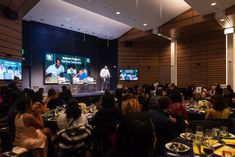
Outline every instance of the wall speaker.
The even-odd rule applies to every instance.
[[[18,13],[15,11],[7,7],[6,7],[3,12],[5,16],[9,19],[13,20],[17,20],[18,18]]]
[[[128,41],[126,43],[125,41],[125,46],[128,47],[132,47],[133,43],[134,42]]]

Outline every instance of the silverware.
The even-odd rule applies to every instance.
[[[172,156],[178,157],[178,154],[170,152],[168,152],[165,154]]]

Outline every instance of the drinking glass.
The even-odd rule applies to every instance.
[[[217,139],[219,135],[218,136],[219,130],[219,128],[213,128],[212,131],[212,137],[215,139]]]
[[[228,128],[225,126],[221,126],[220,135],[222,137],[227,137],[229,135]]]
[[[196,153],[198,152],[201,157],[201,151],[202,141],[197,139],[196,138],[193,142],[193,152]]]
[[[210,129],[206,129],[205,131],[204,138],[204,143],[203,141],[204,145],[203,151],[207,154],[208,157],[212,156],[211,155],[214,151],[214,146],[213,148],[214,141],[212,137],[212,131]]]
[[[197,125],[199,126],[196,126],[196,137],[200,138],[201,139],[203,137],[204,131],[202,126],[201,125]]]

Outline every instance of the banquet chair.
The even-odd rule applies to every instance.
[[[220,126],[220,124],[214,121],[207,121],[203,120],[199,120],[197,121],[191,121],[189,124],[189,128],[192,129],[193,132],[197,132],[196,131],[197,126],[202,126],[204,130],[209,129],[215,128],[219,128]]]
[[[207,120],[210,121],[215,122],[219,124],[219,127],[224,126],[226,126],[227,127],[229,132],[235,134],[235,119],[233,118],[223,119],[219,119],[211,118]]]
[[[0,144],[1,150],[2,152],[6,151],[10,151],[12,147],[13,143],[12,145],[12,140],[11,140],[12,138],[10,132],[10,128],[5,126],[5,127],[0,128],[0,142],[1,140]]]

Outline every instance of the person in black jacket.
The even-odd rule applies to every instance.
[[[110,94],[107,94],[102,97],[101,102],[102,109],[98,111],[94,117],[93,118],[92,122],[91,122],[94,127],[92,134],[92,137],[96,145],[97,144],[101,144],[103,148],[102,148],[104,152],[111,149],[113,140],[112,142],[111,137],[114,133],[115,135],[116,127],[116,126],[122,118],[122,115],[119,109],[115,107],[115,101],[114,96]]]
[[[156,101],[156,105],[155,108],[148,111],[148,114],[152,120],[153,123],[155,127],[155,131],[157,139],[156,149],[157,155],[164,155],[164,149],[165,144],[175,138],[175,130],[166,112],[167,107],[168,109],[169,103],[169,98],[167,97],[160,97],[162,98],[158,99],[159,102],[157,103]]]

